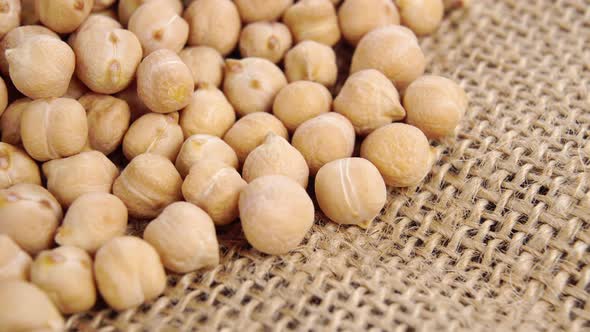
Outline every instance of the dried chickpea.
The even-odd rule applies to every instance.
[[[196,134],[205,134],[222,137],[236,121],[235,111],[223,93],[211,84],[204,83],[199,86],[199,89],[194,92],[190,103],[180,114],[180,123],[185,139]]]
[[[167,114],[149,113],[142,116],[131,124],[123,140],[123,152],[126,158],[130,160],[139,155],[145,153],[149,153],[161,155],[172,161],[175,160],[178,153],[183,142],[183,135],[182,130],[178,123],[179,116],[177,112]]]
[[[296,42],[300,42],[304,40],[311,40],[331,46],[335,45],[341,39],[341,34],[338,22],[338,18],[333,4],[328,0],[300,0],[284,12],[283,20],[290,29]]]
[[[8,32],[4,37],[0,42],[0,69],[4,77],[8,78],[9,74],[9,67],[8,62],[5,55],[5,51],[16,47],[27,39],[34,36],[43,35],[50,36],[59,39],[58,35],[45,27],[38,25],[32,25],[30,26],[20,26],[13,29]]]
[[[67,42],[73,49],[76,41],[77,35],[85,31],[93,29],[121,29],[122,25],[114,18],[96,13],[92,13],[78,28],[78,29],[69,36]],[[100,51],[104,52],[103,50]]]
[[[28,105],[32,100],[28,98],[22,98],[14,101],[8,106],[3,114],[0,118],[0,130],[2,133],[2,140],[3,142],[17,146],[21,145],[21,139],[20,130],[21,118],[23,111]]]
[[[135,157],[126,167],[115,181],[113,185],[113,194],[117,196],[127,206],[130,216],[139,219],[155,218],[165,207],[172,203],[182,199],[181,189],[182,183],[182,178],[170,160],[159,155],[146,153]]]
[[[0,233],[0,283],[10,280],[20,280],[25,281],[29,279],[30,267],[32,260],[29,254],[20,248],[9,236]]]
[[[196,47],[188,47],[184,49],[179,53],[179,57],[188,67],[191,71],[194,81],[196,87],[202,84],[209,84],[218,87],[220,86],[223,79],[224,58],[213,48],[205,46],[198,46]]]
[[[107,9],[112,6],[115,2],[117,0],[94,0],[94,4],[92,8],[92,12],[96,12],[101,11]]]
[[[64,319],[46,294],[46,293],[34,285],[23,281],[15,281],[0,282],[0,324],[0,331],[39,331],[56,332],[64,330]]]
[[[83,148],[86,142],[88,134],[88,128],[85,110],[79,102],[73,99],[63,98],[52,98],[48,99],[39,99],[32,102],[27,105],[22,114],[20,131],[23,145],[30,156],[39,161],[44,161],[66,157],[79,153]]]
[[[236,168],[238,167],[238,157],[232,148],[225,142],[218,137],[210,135],[200,134],[188,137],[184,143],[183,143],[177,158],[175,165],[182,177],[185,177],[188,173],[193,164],[200,160],[206,159],[211,160],[216,160],[222,162],[231,167]]]
[[[5,51],[5,55],[9,66],[10,77],[13,83],[18,90],[25,95],[33,99],[41,98],[58,97],[63,96],[66,92],[75,68],[75,56],[73,50],[64,42],[52,36],[44,35],[37,35],[26,39],[15,47]]]
[[[329,87],[333,86],[337,80],[338,72],[338,68],[336,60],[336,54],[332,48],[323,44],[311,40],[307,40],[300,43],[286,53],[285,60],[285,72],[289,82],[292,82],[301,80],[314,81]]]
[[[377,168],[367,160],[360,158],[344,158],[327,163],[318,172],[315,179],[315,193],[320,207],[326,216],[336,223],[357,225],[363,228],[367,228],[385,205],[386,199],[386,186]]]
[[[64,98],[78,99],[81,97],[85,94],[89,92],[89,90],[87,86],[83,83],[74,75],[71,80],[68,86],[68,88],[65,95],[64,94]]]
[[[6,108],[8,104],[8,91],[5,83],[2,77],[0,75],[0,116],[2,115]]]
[[[96,289],[94,283],[92,268],[92,259],[85,251],[79,248],[71,246],[63,246],[50,250],[42,251],[36,258],[31,267],[31,281],[37,286],[46,292],[52,301],[63,314],[70,314],[86,311],[92,308],[96,301]]]
[[[15,184],[22,183],[29,183],[41,185],[41,179],[38,164],[23,151],[7,143],[0,142],[0,189],[7,188]]]
[[[418,35],[427,35],[436,31],[442,22],[445,7],[442,0],[424,0],[420,1],[410,0],[398,0],[397,5],[399,6],[402,22],[406,26],[408,27]]]
[[[238,202],[240,193],[247,184],[242,178],[235,168],[221,161],[212,159],[203,159],[194,163],[189,172],[182,186],[182,192],[185,200],[198,206],[207,212],[212,219],[215,225],[226,225],[231,223],[238,218],[239,213],[238,208]]]
[[[95,256],[94,271],[97,284],[100,293],[109,306],[120,311],[138,306],[159,296],[164,290],[166,286],[166,278],[165,271],[157,252],[152,246],[140,238],[129,236],[123,236],[112,239],[99,249]]]
[[[114,96],[125,101],[129,106],[131,114],[131,122],[133,122],[137,119],[143,115],[152,112],[143,102],[139,97],[137,92],[137,88],[136,79],[125,89]]]
[[[246,159],[243,166],[242,174],[245,181],[251,182],[257,178],[269,175],[281,175],[286,176],[297,182],[304,188],[306,188],[309,180],[309,170],[306,161],[300,152],[288,143],[286,139],[271,132],[267,136],[263,144],[260,145],[251,152]]]
[[[250,23],[260,21],[275,21],[279,19],[287,8],[288,8],[293,4],[293,0],[276,0],[272,1],[264,0],[234,0],[235,4],[243,21],[246,23]]]
[[[257,57],[264,58],[274,63],[279,63],[283,58],[285,54],[292,46],[292,39],[291,34],[286,25],[276,22],[257,22],[246,25],[241,33],[239,43],[240,54],[244,57]]]
[[[376,28],[388,25],[396,25],[400,24],[400,15],[394,3],[390,0],[346,0],[340,7],[338,11],[338,15],[340,26],[344,39],[353,46],[356,46],[362,37],[367,33]]]
[[[298,183],[287,177],[279,175],[271,175],[258,178],[247,185],[240,195],[239,202],[239,209],[241,222],[247,241],[256,249],[264,253],[275,255],[284,254],[296,248],[303,240],[305,236],[312,226],[314,221],[314,205],[307,193]]]
[[[378,168],[384,179],[387,185],[395,187],[406,187],[416,185],[422,181],[431,169],[434,157],[428,141],[426,137],[418,128],[402,123],[394,123],[382,127],[371,133],[364,141],[361,146],[361,157],[370,161]]]
[[[21,26],[33,25],[39,23],[39,15],[35,4],[36,0],[21,0]]]
[[[241,22],[238,10],[233,2],[229,0],[194,0],[186,9],[183,16],[190,26],[190,30],[188,40],[188,44],[192,46],[209,46],[214,48],[224,56],[230,53],[237,46],[241,28]]]
[[[392,81],[393,81],[397,89],[402,90],[417,78],[421,76],[424,72],[426,60],[416,37],[412,31],[407,28],[397,25],[390,25],[373,30],[365,35],[359,43],[353,55],[351,67],[351,74],[366,69],[375,69],[380,71]]]
[[[230,59],[226,60],[224,85],[223,90],[228,99],[236,111],[238,115],[242,116],[256,112],[271,112],[275,96],[283,87],[287,85],[287,80],[281,69],[268,60],[260,58],[246,58],[239,60]]]
[[[62,209],[57,201],[50,192],[38,185],[32,184],[18,184],[8,188],[0,190],[0,234],[5,234],[12,238],[22,249],[33,255],[42,250],[49,248],[52,244],[55,231],[63,216]]]
[[[456,127],[466,111],[468,101],[464,90],[454,82],[444,77],[427,75],[419,78],[412,83],[406,90],[404,97],[404,103],[407,113],[406,122],[420,129],[428,138],[437,139],[454,135]]]
[[[180,15],[183,10],[183,5],[181,0],[119,0],[118,7],[118,16],[121,23],[126,26],[128,24],[129,20],[138,7],[145,3],[154,2],[162,2],[166,4],[173,9],[176,14]]]
[[[21,24],[20,20],[21,10],[21,5],[20,0],[0,0],[0,40],[11,30],[17,27]]]
[[[353,126],[348,119],[337,113],[332,112],[325,113],[306,121],[298,127],[293,136],[292,141],[292,145],[299,150],[306,160],[312,175],[315,175],[322,166],[331,161],[352,156],[355,145],[355,134]]]
[[[36,8],[41,22],[54,32],[63,34],[70,33],[76,30],[89,15],[92,9],[94,1],[92,0],[36,0]]]
[[[209,215],[200,208],[190,203],[184,202],[177,202],[166,207],[158,217],[150,222],[143,233],[143,238],[156,249],[162,260],[164,266],[171,271],[179,273],[186,273],[200,269],[213,267],[219,264],[219,247],[214,224]]]
[[[273,114],[282,121],[289,131],[293,132],[300,125],[304,122],[316,116],[330,111],[332,104],[332,96],[329,90],[324,86],[316,82],[304,81],[297,81],[289,84],[279,91],[275,99],[273,106]]]
[[[86,110],[88,126],[88,139],[87,144],[91,149],[99,151],[106,155],[110,154],[117,149],[129,127],[130,121],[130,110],[128,105],[124,100],[111,96],[91,93],[83,96],[78,100]]]
[[[167,49],[161,49],[153,52],[144,59],[139,66],[137,72],[137,93],[141,101],[151,110],[158,113],[170,113],[180,110],[189,104],[194,88],[194,83],[191,71],[174,52]]]
[[[357,134],[362,135],[366,135],[378,128],[394,121],[400,121],[405,117],[406,113],[400,102],[400,98],[397,90],[390,80],[377,70],[371,69],[367,69],[355,73],[349,76],[337,97],[334,100],[334,110],[348,118],[353,125]]]
[[[237,121],[228,131],[224,137],[224,141],[228,143],[236,153],[240,162],[243,163],[250,152],[262,143],[268,134],[272,132],[288,140],[288,132],[284,125],[277,118],[270,114],[261,112],[257,112],[245,116]]]
[[[166,1],[151,1],[142,5],[134,12],[129,21],[128,29],[135,34],[141,43],[144,57],[159,49],[168,49],[176,53],[180,52],[188,40],[189,28],[188,24]]]

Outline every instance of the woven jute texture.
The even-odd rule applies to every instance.
[[[437,162],[430,176],[419,187],[389,190],[387,207],[368,230],[337,226],[318,215],[316,224],[302,245],[290,254],[279,257],[263,255],[248,246],[238,224],[219,231],[223,263],[213,270],[169,277],[169,285],[162,298],[133,310],[117,313],[100,306],[97,310],[69,318],[68,327],[84,330],[124,331],[145,330],[173,331],[180,330],[356,331],[513,330],[590,330],[590,201],[588,172],[590,163],[590,0],[476,0],[469,12],[453,12],[436,34],[421,41],[429,62],[428,72],[451,77],[465,87],[471,104],[457,139],[437,144]]]

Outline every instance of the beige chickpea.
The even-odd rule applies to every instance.
[[[224,56],[230,53],[237,46],[241,28],[241,22],[238,10],[233,2],[229,0],[195,0],[185,9],[184,16],[190,27],[188,44],[192,46],[206,46],[213,47]]]
[[[360,158],[344,158],[327,163],[318,172],[315,179],[315,192],[320,208],[328,218],[337,223],[347,225],[357,225],[362,228],[367,228],[385,205],[387,195],[385,184],[377,168],[367,160]]]
[[[281,175],[286,176],[297,182],[304,188],[306,188],[309,180],[309,169],[305,159],[299,151],[289,144],[286,139],[271,132],[267,136],[263,144],[254,149],[248,156],[243,164],[242,174],[245,181],[251,182],[257,178],[269,175]]]
[[[177,273],[186,273],[200,269],[213,267],[219,264],[219,247],[214,224],[208,214],[200,208],[190,203],[184,202],[176,202],[165,208],[158,217],[150,222],[143,233],[144,240],[151,244],[159,254],[165,267],[170,270]]]
[[[184,49],[179,53],[179,57],[188,67],[191,71],[194,81],[196,87],[202,84],[209,84],[218,87],[220,86],[223,79],[224,59],[218,51],[213,48],[205,46],[198,46],[196,47],[188,47]]]
[[[400,102],[400,98],[397,90],[391,81],[384,75],[378,71],[373,69],[367,69],[355,73],[349,76],[338,95],[334,100],[334,110],[348,118],[353,125],[357,134],[362,135],[366,135],[378,128],[389,123],[402,120],[405,117],[406,113]]]
[[[6,189],[0,190],[0,234],[5,234],[12,238],[22,249],[33,255],[42,250],[49,248],[52,244],[55,231],[63,216],[62,209],[58,202],[49,191],[38,185],[25,183],[15,185]]]
[[[17,27],[21,24],[20,20],[21,10],[21,4],[20,0],[0,0],[0,40],[11,30]]]
[[[58,228],[55,238],[55,242],[62,245],[74,246],[85,250],[91,254],[95,253],[99,248],[111,239],[115,237],[124,235],[127,227],[128,219],[127,208],[119,198],[109,193],[97,192],[92,192],[80,196],[70,206],[63,220],[62,226]]]
[[[20,280],[25,281],[29,279],[30,270],[30,266],[32,262],[30,255],[20,248],[9,236],[0,233],[0,283],[10,280]]]
[[[222,92],[212,85],[204,83],[193,94],[191,101],[187,107],[180,113],[180,124],[185,138],[198,134],[204,134],[222,137],[236,121],[236,116],[233,108]]]
[[[9,65],[5,55],[5,51],[16,47],[27,39],[34,36],[43,35],[50,36],[59,39],[58,35],[45,27],[38,25],[32,25],[30,26],[20,26],[15,28],[11,30],[5,35],[3,39],[0,36],[0,69],[4,77],[8,78],[9,74]]]
[[[20,129],[21,119],[23,111],[28,105],[32,100],[28,98],[22,98],[14,101],[8,106],[3,114],[0,118],[0,130],[2,134],[1,138],[3,142],[16,146],[21,145],[21,140]]]
[[[64,319],[46,294],[40,289],[32,284],[22,281],[8,281],[0,283],[0,331],[39,331],[56,332],[64,330]]]
[[[444,77],[427,75],[415,80],[406,90],[404,97],[404,105],[407,111],[407,115],[406,122],[420,129],[428,138],[437,139],[454,135],[456,127],[465,113],[468,104],[468,100],[464,90],[454,82]]]
[[[283,87],[287,85],[287,80],[281,69],[268,60],[260,58],[247,58],[240,60],[230,59],[226,60],[224,86],[223,90],[228,99],[236,111],[238,115],[242,116],[256,112],[270,112],[276,95]]]
[[[98,12],[107,9],[112,6],[115,2],[117,0],[94,0],[94,3],[92,8],[92,12]]]
[[[179,116],[177,112],[167,114],[149,113],[136,120],[129,128],[123,140],[123,152],[126,158],[130,160],[139,155],[145,153],[159,154],[174,162],[176,158],[183,142],[183,135],[181,127],[178,123]]]
[[[247,185],[240,195],[239,202],[239,210],[242,227],[248,242],[256,249],[264,253],[275,255],[285,254],[294,249],[302,242],[305,236],[312,226],[314,221],[314,205],[307,193],[298,183],[287,177],[279,175],[271,175],[258,178]]]
[[[168,49],[176,53],[180,52],[186,43],[189,35],[189,24],[181,17],[175,11],[167,2],[159,1],[151,1],[142,5],[134,12],[129,21],[128,29],[135,34],[141,43],[143,50],[143,55],[146,56],[159,49]]]
[[[71,205],[76,199],[84,194],[92,192],[99,192],[110,193],[112,185],[119,172],[117,167],[103,154],[97,151],[88,151],[67,158],[57,159],[44,163],[42,167],[43,172],[47,180],[47,188],[57,199],[64,207]]]
[[[63,96],[66,92],[75,67],[75,57],[74,53],[68,44],[52,36],[44,35],[38,35],[26,39],[16,47],[6,50],[5,54],[9,67],[10,78],[17,89],[26,96],[34,99],[41,98],[58,97]]]
[[[156,1],[165,3],[171,8],[173,9],[175,13],[179,15],[182,14],[183,9],[183,5],[181,0],[119,0],[118,7],[118,16],[120,21],[123,25],[127,25],[130,19],[133,14],[139,7],[145,3],[154,2]]]
[[[272,132],[288,140],[288,131],[279,119],[268,113],[257,112],[245,116],[237,121],[224,136],[224,141],[228,143],[236,153],[240,162],[243,163],[250,152],[262,143],[268,134]]]
[[[85,110],[79,102],[73,99],[63,98],[38,99],[28,104],[24,110],[21,119],[21,125],[20,130],[22,142],[26,150],[31,157],[39,161],[44,161],[66,157],[79,153],[83,148],[86,142],[88,134],[88,128]]]
[[[443,0],[424,0],[420,1],[410,0],[398,0],[397,5],[399,6],[402,22],[406,26],[408,27],[418,35],[427,35],[436,31],[442,22],[445,8]]]
[[[41,179],[38,164],[23,151],[7,143],[0,142],[0,189],[7,188],[15,184],[22,183],[29,183],[41,185]]]
[[[353,46],[357,45],[361,38],[367,33],[376,28],[388,25],[396,25],[400,24],[400,15],[394,3],[390,0],[346,0],[340,7],[338,11],[338,15],[340,26],[344,39]]]
[[[304,122],[316,116],[330,111],[332,104],[332,96],[329,90],[324,86],[316,82],[304,81],[297,81],[289,84],[282,89],[276,96],[273,106],[273,114],[280,119],[287,129],[292,132],[300,125]]]
[[[78,99],[84,95],[85,94],[89,92],[89,90],[87,86],[83,83],[74,75],[70,81],[68,88],[64,96],[64,98]]]
[[[85,251],[79,248],[71,246],[62,246],[55,249],[43,251],[37,256],[31,267],[31,281],[37,286],[46,292],[52,301],[63,314],[70,314],[86,311],[92,308],[96,301],[96,289],[94,283],[92,268],[92,259]]]
[[[0,75],[0,116],[2,115],[6,108],[8,104],[8,92],[7,87],[2,77]]]
[[[147,301],[153,300],[163,292],[166,286],[166,278],[165,271],[157,252],[152,246],[140,238],[129,236],[123,236],[112,239],[99,249],[95,256],[94,271],[97,284],[100,293],[109,306],[120,311],[138,306]]]
[[[417,78],[421,76],[424,72],[426,60],[416,37],[412,31],[407,28],[397,25],[391,25],[378,28],[366,34],[359,43],[353,55],[351,67],[351,74],[366,69],[375,69],[380,71],[392,81],[393,81],[397,89],[402,90]]]
[[[353,126],[348,119],[337,113],[331,112],[320,115],[305,122],[298,127],[293,136],[292,140],[292,144],[304,157],[310,169],[310,174],[315,175],[322,166],[331,161],[344,158],[351,157],[353,153],[355,145],[355,134]]]
[[[231,167],[236,168],[238,167],[238,157],[232,148],[228,144],[218,137],[204,134],[199,134],[188,137],[183,144],[177,157],[175,165],[182,177],[185,177],[188,173],[193,164],[200,160],[207,159],[220,161]]]
[[[182,200],[181,188],[182,184],[182,178],[170,160],[157,154],[142,154],[132,159],[113,184],[113,194],[123,201],[127,208],[131,217],[140,219],[155,218],[165,207],[174,202]]]
[[[67,42],[73,49],[78,35],[79,34],[85,31],[93,29],[121,29],[122,25],[115,19],[111,17],[97,13],[94,13],[89,15],[87,19],[80,25],[76,31],[71,34],[68,38]]]
[[[137,85],[135,79],[126,89],[118,93],[114,96],[125,101],[129,106],[131,114],[131,123],[138,119],[140,117],[151,112],[151,111],[143,102],[139,97],[137,91]]]
[[[244,57],[255,57],[264,58],[274,63],[279,63],[283,58],[285,54],[292,46],[292,39],[291,34],[286,25],[276,22],[257,22],[246,25],[241,33],[239,43],[240,54]]]
[[[275,21],[279,19],[287,8],[288,8],[293,4],[293,0],[276,0],[272,1],[262,0],[234,0],[242,20],[246,23],[249,23],[261,21]]]
[[[231,223],[237,219],[239,214],[238,207],[238,202],[240,193],[247,184],[242,178],[236,169],[219,160],[209,159],[203,159],[194,163],[189,172],[182,186],[182,192],[185,200],[198,206],[207,212],[212,219],[215,225],[226,225]]]
[[[25,26],[37,24],[39,23],[39,15],[35,4],[36,0],[21,0],[21,26]]]
[[[87,144],[90,148],[101,152],[106,155],[110,154],[117,149],[129,127],[131,113],[128,105],[124,100],[111,96],[91,93],[83,96],[78,100],[86,110],[88,126],[88,140]]]
[[[304,40],[311,40],[331,46],[335,45],[341,39],[341,34],[338,22],[338,18],[333,4],[328,0],[300,0],[284,12],[283,20],[290,29],[296,42],[300,42]]]
[[[338,68],[336,60],[336,54],[332,48],[323,44],[311,40],[307,40],[300,43],[286,53],[285,60],[285,72],[289,82],[292,82],[301,80],[314,81],[329,87],[333,86],[336,82],[338,74]]]
[[[140,64],[137,71],[137,93],[142,102],[151,110],[158,113],[170,113],[180,110],[189,104],[194,88],[194,83],[191,71],[174,52],[167,49],[160,49],[147,56]]]
[[[55,32],[64,34],[74,32],[89,15],[93,6],[93,0],[36,0],[36,9],[39,15],[40,21],[46,26]]]
[[[434,160],[434,156],[426,137],[418,128],[402,123],[394,123],[380,128],[376,130],[368,136],[361,145],[361,157],[370,161],[378,168],[384,179],[387,185],[395,187],[405,187],[417,185],[424,179],[430,170]]]

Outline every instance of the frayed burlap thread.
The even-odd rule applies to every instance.
[[[590,330],[590,198],[589,194],[590,140],[590,2],[586,0],[477,0],[469,12],[453,12],[436,34],[421,41],[429,62],[428,72],[452,77],[466,89],[471,103],[457,138],[436,145],[437,162],[431,174],[418,188],[390,189],[388,203],[383,213],[367,231],[352,227],[340,227],[320,217],[303,244],[292,253],[277,258],[261,254],[247,246],[238,224],[219,231],[223,263],[213,270],[169,277],[169,285],[163,297],[136,309],[118,313],[104,308],[71,317],[67,326],[83,330],[122,331],[217,331],[425,331]]]

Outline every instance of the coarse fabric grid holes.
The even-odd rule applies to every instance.
[[[162,331],[265,330],[417,331],[562,330],[581,331],[590,329],[590,201],[588,168],[590,164],[590,0],[475,0],[470,12],[455,12],[448,16],[438,33],[421,41],[429,61],[428,72],[452,77],[466,89],[471,102],[458,139],[436,145],[438,160],[431,174],[419,188],[391,189],[384,212],[367,231],[326,222],[321,216],[303,244],[290,254],[279,257],[264,256],[248,246],[237,224],[220,232],[222,264],[213,270],[170,277],[165,296],[140,308],[119,313],[104,308],[69,318],[68,327],[84,330],[123,331],[158,330]]]

